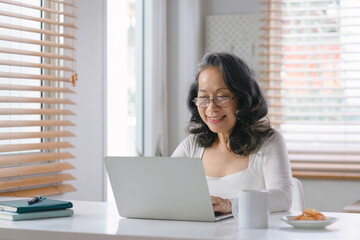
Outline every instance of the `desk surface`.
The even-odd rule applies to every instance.
[[[344,213],[325,213],[325,215],[331,216],[339,218],[339,221],[321,230],[307,230],[295,229],[280,220],[280,217],[290,213],[278,213],[269,215],[269,229],[251,230],[238,229],[236,222],[233,218],[214,223],[198,222],[172,221],[129,219],[119,217],[114,203],[78,201],[73,201],[75,214],[73,217],[19,221],[12,221],[0,220],[0,239],[49,239],[53,240],[62,239],[85,239],[89,240],[98,239],[290,239],[360,239],[360,214]]]

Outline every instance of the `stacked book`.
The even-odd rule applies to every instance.
[[[24,220],[44,218],[63,217],[72,216],[75,212],[71,209],[74,205],[70,202],[59,200],[50,199],[44,198],[40,198],[33,202],[32,199],[19,199],[7,201],[0,201],[0,219],[13,220],[13,221],[20,220]]]

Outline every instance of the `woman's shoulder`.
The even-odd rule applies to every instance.
[[[276,140],[283,140],[283,136],[281,132],[277,128],[273,127],[272,126],[273,133],[271,137],[269,138],[272,138]]]
[[[190,134],[184,138],[182,142],[182,144],[185,144],[190,146],[191,145],[195,145],[196,143],[196,136],[194,134]]]
[[[283,136],[281,132],[277,129],[273,127],[272,128],[273,132],[271,136],[265,141],[262,147],[262,149],[265,149],[270,148],[274,146],[284,145],[285,143],[284,137]]]
[[[191,135],[186,136],[182,141],[173,154],[173,156],[181,157],[179,156],[186,157],[201,157],[202,152],[202,148],[198,146],[198,145],[196,142],[196,136],[193,134],[189,134]]]
[[[199,147],[196,140],[197,140],[196,135],[192,134],[190,134],[184,138],[181,144],[185,146],[186,146],[187,149],[191,151],[196,151]]]

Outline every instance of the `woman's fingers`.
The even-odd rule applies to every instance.
[[[230,200],[226,199],[223,199],[219,197],[211,196],[212,205],[213,205],[214,212],[218,212],[225,213],[231,212],[231,204]]]
[[[211,196],[212,205],[214,210],[214,212],[218,212],[220,210],[219,201],[220,203],[219,197],[217,197]]]
[[[211,200],[213,204],[216,203],[218,203],[219,199],[219,197],[211,196]]]

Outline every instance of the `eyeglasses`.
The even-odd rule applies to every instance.
[[[213,100],[214,104],[218,107],[221,108],[225,108],[230,106],[231,104],[231,100],[235,98],[237,96],[231,97],[233,98],[226,96],[217,96],[212,98],[206,97],[197,97],[193,99],[193,101],[197,107],[203,108],[207,108],[210,104],[210,100]]]

